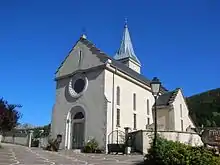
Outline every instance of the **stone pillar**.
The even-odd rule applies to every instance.
[[[0,146],[3,138],[3,136],[0,132]]]
[[[33,132],[35,131],[31,130],[29,132],[29,139],[28,146],[30,149],[32,140]]]
[[[44,130],[40,130],[40,132],[39,143],[38,147],[41,148],[42,142],[42,135],[44,132]]]

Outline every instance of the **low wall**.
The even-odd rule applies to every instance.
[[[29,140],[28,135],[24,135],[22,136],[3,136],[2,138],[2,142],[5,143],[9,143],[22,145],[27,146],[28,144],[28,138]]]
[[[28,146],[29,142],[29,135],[27,134],[17,134],[14,136],[13,136],[9,134],[8,134],[4,136],[2,136],[2,143],[6,143],[17,144],[25,146]],[[39,144],[40,146],[38,147],[46,147],[48,143],[48,137],[44,137],[37,139],[39,140]]]
[[[158,134],[168,140],[177,141],[181,142],[182,143],[194,146],[202,146],[203,144],[203,143],[200,136],[196,133],[188,132],[167,131],[158,131]],[[146,154],[147,153],[149,148],[150,148],[150,144],[152,141],[152,137],[154,136],[154,132],[153,131],[149,131],[141,130],[140,131],[132,132],[131,134],[133,135],[134,139],[133,143],[136,150],[141,152],[144,154]]]

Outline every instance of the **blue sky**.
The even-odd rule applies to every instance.
[[[3,97],[12,103],[18,103],[24,106],[20,110],[23,115],[21,122],[42,125],[49,123],[51,119],[51,112],[55,97],[55,90],[54,73],[60,64],[79,37],[84,29],[86,29],[87,37],[99,48],[111,56],[114,55],[120,44],[124,22],[127,17],[130,32],[136,54],[142,63],[142,72],[146,77],[151,78],[157,75],[168,89],[173,89],[177,87],[183,88],[184,94],[187,96],[207,90],[220,87],[219,65],[220,57],[220,1],[216,0],[188,0],[180,1],[174,0],[170,1],[158,0],[142,0],[138,1],[120,0],[105,1],[97,0],[74,1],[70,0],[60,1],[48,1],[40,0],[36,1],[24,0],[0,0],[0,68],[1,72],[0,91],[0,97]]]

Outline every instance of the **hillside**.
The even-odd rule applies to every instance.
[[[198,94],[194,95],[190,97],[186,98],[187,103],[190,111],[190,115],[198,127],[203,125],[208,127],[209,126],[220,126],[220,88],[218,88],[216,89],[211,90]]]

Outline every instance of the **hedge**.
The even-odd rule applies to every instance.
[[[159,165],[220,165],[220,157],[216,156],[215,156],[213,152],[204,147],[194,147],[180,143],[181,142],[175,142],[164,139],[162,137],[158,137],[155,148],[154,149],[151,143],[151,147],[148,151],[148,153],[149,154],[145,155],[145,164],[154,164],[154,158],[153,156],[155,152],[156,158],[156,164]]]

